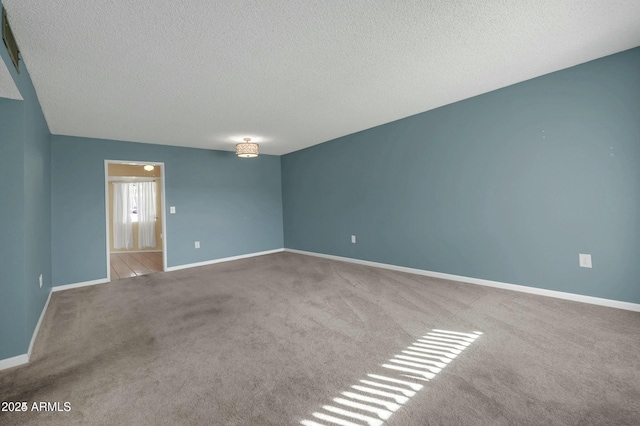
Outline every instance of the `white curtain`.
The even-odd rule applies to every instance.
[[[131,214],[131,207],[130,184],[117,182],[113,184],[113,245],[115,249],[128,249],[133,248],[133,236]]]
[[[138,182],[137,187],[138,227],[138,244],[139,248],[156,248],[156,234],[155,230],[156,212],[156,199],[155,182]]]

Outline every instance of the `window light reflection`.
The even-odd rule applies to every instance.
[[[369,426],[382,426],[391,415],[405,404],[419,391],[425,386],[418,382],[427,382],[432,379],[483,333],[476,331],[469,333],[434,329],[421,337],[381,366],[385,370],[385,374],[367,374],[367,378],[361,380],[347,391],[341,393],[341,396],[333,399],[334,405],[323,405],[321,410],[311,415],[324,423],[305,419],[299,423],[305,426],[326,426],[330,425],[349,426],[360,426],[364,423]]]

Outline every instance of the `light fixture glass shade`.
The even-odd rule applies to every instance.
[[[256,143],[250,143],[251,138],[244,138],[245,142],[236,145],[236,155],[241,158],[251,158],[259,156],[259,145]]]

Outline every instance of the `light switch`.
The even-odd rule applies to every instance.
[[[176,213],[176,209],[175,206],[170,206],[170,214],[174,214]]]
[[[587,268],[592,268],[592,262],[591,255],[589,254],[579,254],[579,263],[580,267]]]

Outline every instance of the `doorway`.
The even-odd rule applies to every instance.
[[[150,162],[105,160],[105,182],[107,277],[108,281],[145,275],[166,270],[166,243],[164,163]]]

